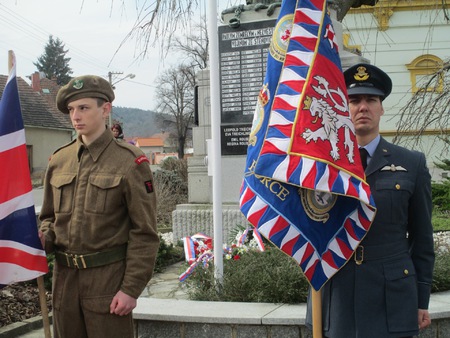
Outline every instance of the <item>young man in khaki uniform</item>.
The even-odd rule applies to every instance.
[[[114,93],[108,81],[98,76],[87,75],[73,79],[57,93],[57,106],[60,111],[69,115],[78,135],[77,139],[55,151],[50,160],[44,183],[44,199],[40,215],[42,241],[47,253],[55,252],[55,261],[53,283],[53,314],[54,336],[63,338],[134,337],[132,315],[137,299],[151,278],[159,245],[159,239],[156,229],[156,198],[153,189],[153,179],[148,160],[140,149],[124,142],[117,142],[105,124],[111,110]]]

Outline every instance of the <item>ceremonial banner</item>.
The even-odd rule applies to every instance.
[[[240,208],[251,224],[257,228],[261,234],[297,261],[313,288],[318,291],[348,260],[369,229],[376,212],[370,189],[365,180],[352,123],[350,119],[346,89],[332,23],[326,9],[326,0],[284,0],[269,49],[266,78],[259,95],[249,139],[245,174],[241,189]]]
[[[21,111],[16,76],[15,58],[0,101],[0,192],[0,287],[11,283],[33,279],[48,272],[46,256],[38,237],[38,233],[26,147],[25,134]]]

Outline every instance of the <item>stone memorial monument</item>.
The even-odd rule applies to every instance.
[[[209,69],[201,71],[197,74],[196,100],[197,104],[197,126],[193,128],[193,140],[194,154],[188,161],[189,204],[178,205],[172,215],[174,240],[200,232],[213,237],[212,192],[212,176],[211,169],[208,165],[208,146],[211,136],[211,113],[221,114],[221,140],[222,190],[223,236],[224,242],[230,242],[229,238],[230,230],[238,226],[245,227],[249,224],[239,209],[239,194],[245,167],[247,145],[257,98],[265,77],[267,56],[272,34],[279,11],[279,3],[265,5],[261,3],[256,5],[240,5],[224,11],[222,15],[223,24],[218,27],[219,43],[220,87],[220,112],[210,112]],[[344,50],[342,43],[342,24],[332,16],[337,37],[342,65],[344,69],[355,63],[362,61],[361,57]]]

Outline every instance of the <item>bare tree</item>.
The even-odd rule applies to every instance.
[[[117,50],[121,48],[128,39],[133,38],[136,40],[136,47],[138,51],[137,58],[146,56],[149,52],[149,47],[153,47],[158,41],[163,51],[167,51],[171,44],[172,39],[176,31],[182,29],[186,30],[193,16],[194,12],[199,6],[200,0],[145,0],[141,3],[137,0],[135,2],[135,9],[137,14],[137,18],[134,26]],[[127,6],[125,0],[122,0],[123,7]]]
[[[414,147],[420,143],[421,138],[427,130],[434,130],[438,131],[436,136],[437,140],[442,140],[450,145],[450,137],[448,133],[448,128],[450,125],[450,115],[449,111],[450,103],[450,60],[447,60],[440,69],[428,77],[426,81],[422,83],[421,90],[417,91],[408,102],[400,111],[400,117],[397,126],[397,133],[393,140],[394,143],[400,143]],[[435,90],[428,90],[431,88]]]
[[[143,0],[142,3],[136,0],[135,3],[135,8],[137,15],[136,23],[124,40],[119,49],[128,39],[133,38],[136,40],[136,47],[138,51],[138,57],[145,57],[149,52],[149,47],[152,47],[159,42],[162,49],[167,52],[176,31],[182,29],[186,31],[193,16],[194,12],[199,6],[201,0]],[[375,5],[379,0],[334,0],[333,5],[337,11],[338,15],[338,19],[340,22],[351,7],[358,7],[362,5]],[[271,9],[267,12],[273,12],[274,5],[280,6],[282,1],[270,0],[247,0],[245,6],[241,7],[244,10],[252,10]],[[122,7],[127,7],[126,1],[122,0]],[[233,10],[239,6],[229,8],[229,10]],[[235,3],[240,3],[240,0],[236,0]]]
[[[192,124],[194,113],[194,100],[195,72],[194,67],[183,65],[171,68],[164,72],[156,81],[157,85],[156,95],[157,99],[157,112],[168,118],[174,127],[178,142],[178,156],[180,159],[184,158],[184,149],[189,129]]]
[[[208,52],[209,44],[208,33],[207,29],[206,18],[203,16],[200,23],[194,23],[193,28],[193,32],[182,37],[176,37],[174,42],[171,48],[176,51],[181,52],[181,55],[183,55],[187,64],[191,65],[197,69],[205,69],[208,64]]]

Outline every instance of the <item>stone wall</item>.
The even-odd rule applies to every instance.
[[[175,242],[184,237],[189,237],[199,232],[201,232],[211,237],[214,237],[213,210],[211,204],[184,204],[182,205],[177,205],[177,209],[172,212],[172,219],[173,239]],[[230,231],[236,227],[247,227],[249,224],[237,205],[224,205],[222,209],[222,237],[225,244],[229,242]]]
[[[140,298],[137,307],[134,311],[134,318],[136,325],[137,337],[142,338],[209,338],[213,337],[228,338],[312,338],[312,333],[305,325],[306,304],[295,305],[260,303],[208,302],[170,299]],[[419,338],[437,338],[450,337],[450,291],[432,295],[430,305],[430,313],[432,320],[432,325],[420,333]]]

